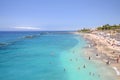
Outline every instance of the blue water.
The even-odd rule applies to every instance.
[[[79,35],[71,34],[68,32],[0,32],[0,80],[113,80],[113,76],[110,74],[103,76],[102,75],[102,74],[104,74],[99,71],[106,69],[101,66],[102,67],[98,69],[98,66],[94,63],[85,58],[83,49],[86,45],[86,43],[84,39],[80,36]],[[31,36],[31,35],[36,37],[28,38],[25,36]],[[87,67],[83,68],[83,66],[84,65]],[[102,76],[100,78],[99,75],[101,75]],[[91,76],[90,74],[91,71]]]

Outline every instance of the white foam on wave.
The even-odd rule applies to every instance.
[[[115,67],[113,67],[113,68],[118,76],[120,75],[120,74],[119,70]]]

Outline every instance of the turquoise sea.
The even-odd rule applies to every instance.
[[[112,69],[101,62],[97,61],[90,61],[86,56],[84,51],[86,46],[87,46],[87,43],[84,38],[81,37],[83,36],[72,34],[69,32],[54,32],[56,31],[50,32],[24,32],[8,32],[3,31],[5,32],[0,32],[0,80],[116,80],[116,75],[114,75],[115,73]]]

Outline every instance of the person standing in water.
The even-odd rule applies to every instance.
[[[95,55],[98,56],[98,53]]]
[[[91,59],[90,55],[89,57],[89,61]]]
[[[66,71],[65,67],[64,69],[64,73]]]
[[[108,66],[110,63],[109,59],[106,63]]]
[[[69,60],[72,61],[72,59]]]

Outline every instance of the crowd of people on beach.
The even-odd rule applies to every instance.
[[[120,49],[120,41],[116,40],[116,39],[111,37],[110,33],[106,33],[101,32],[94,34],[97,36],[95,37],[99,39],[97,40],[101,40],[102,39],[107,46],[117,49]]]
[[[96,33],[98,34],[94,34],[94,38],[88,39],[91,40],[93,43],[89,45],[89,48],[97,46],[103,44],[102,46],[105,47],[106,46],[112,49],[120,50],[120,46],[117,45],[119,41],[117,41],[114,39],[110,38],[110,36],[106,36],[106,34],[102,33]],[[115,58],[114,62],[118,64],[120,63],[119,60],[120,62],[120,54],[117,54],[119,55]],[[100,74],[93,72],[88,72],[90,76],[95,76],[96,74],[99,78],[101,75]],[[85,64],[84,63],[81,69],[81,67],[77,67],[78,70],[85,69],[87,68],[87,65]],[[106,62],[104,62],[108,65],[110,65],[111,61],[109,58],[106,58]],[[100,57],[103,52],[101,50],[101,54],[97,53],[96,52],[96,57],[99,57],[100,59]],[[88,56],[88,57],[89,62],[92,58],[92,56]],[[73,62],[75,60],[71,58],[71,59],[68,60],[71,62]],[[76,63],[78,61],[80,60],[77,58],[75,58]],[[64,68],[63,71],[66,72],[67,70],[67,68]],[[75,51],[71,52],[74,54],[75,54]],[[113,51],[113,54],[115,54],[115,51]],[[50,54],[53,56],[54,56],[54,54]],[[98,41],[99,43],[100,44],[97,43]],[[94,39],[95,37],[95,41]]]
[[[86,37],[91,41],[92,41],[92,45],[91,43],[90,47],[98,47],[98,45],[100,49],[102,46],[103,49],[101,49],[102,51],[104,49],[105,51],[105,48],[107,48],[111,50],[114,50],[112,51],[114,52],[110,53],[114,55],[112,56],[116,56],[111,59],[112,60],[114,60],[114,62],[119,63],[120,60],[120,46],[117,45],[120,43],[120,41],[118,41],[113,38],[112,39],[109,33],[99,32],[94,32],[96,33],[89,34],[89,37],[91,38]],[[107,60],[106,63],[106,64],[110,64],[110,60]],[[105,55],[111,54],[109,53],[110,52],[106,53],[105,54]],[[118,51],[119,51],[119,55],[118,52],[117,53],[117,55],[115,51]],[[109,58],[112,57],[111,55]]]
[[[93,33],[84,34],[84,38],[90,42],[90,45],[88,47],[89,49],[94,48],[92,49],[96,50],[97,55],[96,53],[97,60],[98,59],[102,60],[106,64],[113,68],[114,67],[117,69],[114,69],[117,75],[120,75],[120,38],[119,36],[119,40],[117,37],[115,38],[114,39],[115,36],[114,34],[114,37],[113,36],[112,38],[110,33],[103,32],[99,32],[97,31]],[[92,57],[88,57],[89,61],[91,58]],[[97,57],[99,54],[99,58]],[[120,36],[120,33],[119,35]]]

